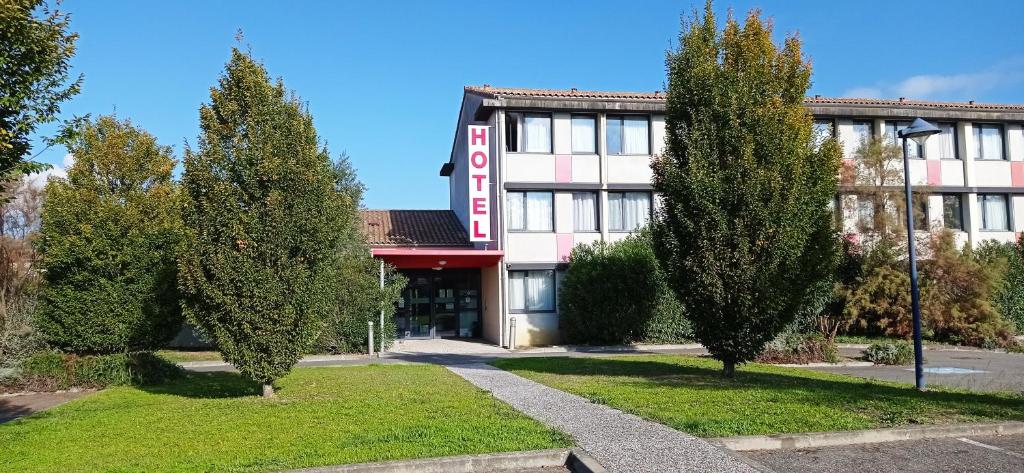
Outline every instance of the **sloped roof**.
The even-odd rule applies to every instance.
[[[450,210],[365,210],[360,212],[362,229],[370,246],[416,246],[427,247],[450,246],[471,246],[467,233],[455,214]]]
[[[663,91],[645,92],[627,92],[587,91],[575,89],[540,89],[493,87],[485,84],[484,86],[466,86],[465,91],[491,98],[511,97],[545,99],[583,99],[606,100],[641,101],[661,102],[667,97]],[[879,99],[823,97],[818,95],[804,99],[806,105],[829,105],[895,107],[910,107],[943,109],[988,110],[994,111],[1003,110],[1024,111],[1024,104],[991,104],[970,102],[952,102],[917,100],[904,98],[896,99]]]

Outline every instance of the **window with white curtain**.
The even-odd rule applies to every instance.
[[[869,121],[854,121],[853,124],[854,140],[855,138],[854,148],[858,147],[863,143],[870,140],[874,135],[873,126],[873,122]]]
[[[1000,194],[978,194],[978,200],[981,208],[982,220],[982,229],[996,231],[1009,231],[1009,218],[1008,203],[1006,195]]]
[[[651,216],[651,194],[647,192],[608,192],[608,211],[609,229],[613,231],[633,231],[647,224]]]
[[[552,153],[552,118],[550,114],[539,113],[509,112],[506,117],[506,150],[512,152],[545,153]]]
[[[857,225],[861,230],[868,231],[873,230],[874,224],[875,202],[870,196],[858,195],[857,198]]]
[[[957,148],[957,132],[955,123],[940,123],[937,125],[941,132],[934,138],[937,141],[940,159],[959,159]]]
[[[828,139],[834,137],[834,121],[831,119],[815,119],[813,123],[815,136],[814,135],[815,144],[819,146]]]
[[[553,196],[551,192],[507,192],[507,201],[508,229],[512,231],[552,231],[553,223]]]
[[[513,312],[550,312],[555,310],[555,279],[553,270],[532,270],[530,271],[509,271],[509,289],[508,293],[510,309]]]
[[[649,136],[649,120],[647,116],[635,115],[629,115],[621,116],[609,115],[606,120],[607,148],[607,155],[650,155]]]
[[[975,159],[988,160],[1004,160],[1003,139],[1003,129],[1002,125],[996,124],[980,124],[976,123],[972,125],[974,141],[975,155]]]
[[[572,194],[573,200],[573,208],[574,232],[594,232],[599,231],[597,223],[597,194],[594,192],[576,192]]]
[[[911,122],[907,121],[885,121],[885,134],[887,142],[902,147],[904,142],[898,137],[898,132],[910,126]],[[924,158],[924,154],[921,146],[914,141],[908,139],[907,144],[908,158]]]
[[[593,115],[572,115],[571,120],[571,149],[573,154],[592,154],[596,153],[596,117]]]

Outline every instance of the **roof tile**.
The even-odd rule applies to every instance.
[[[449,210],[362,210],[361,215],[361,226],[369,244],[373,246],[471,246],[467,233],[455,214]]]

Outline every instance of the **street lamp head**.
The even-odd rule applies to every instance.
[[[910,126],[899,131],[898,134],[899,138],[908,138],[914,140],[918,145],[923,146],[928,137],[941,132],[941,130],[934,125],[920,118],[916,118]]]

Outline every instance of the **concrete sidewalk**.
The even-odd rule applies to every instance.
[[[492,393],[495,397],[540,422],[570,434],[576,443],[611,472],[747,472],[764,471],[762,467],[747,462],[737,455],[716,447],[705,441],[657,423],[645,420],[609,407],[595,404],[581,397],[560,391],[485,364],[471,364],[447,367],[452,371],[479,387]]]

